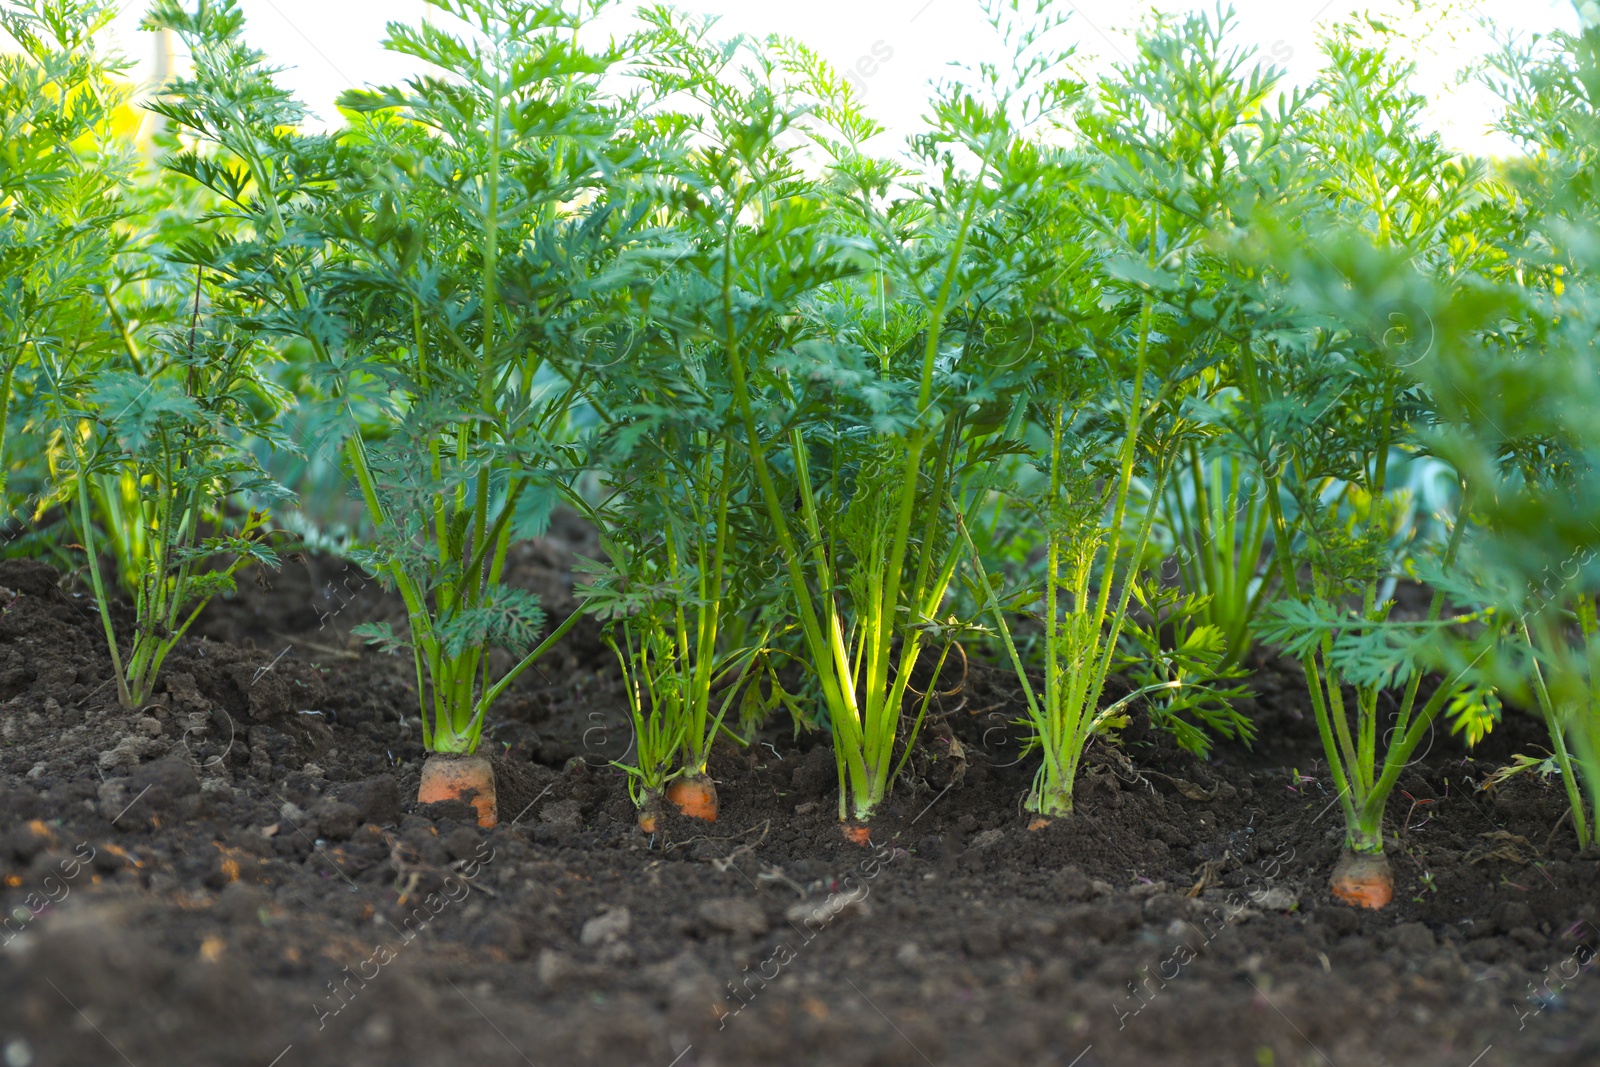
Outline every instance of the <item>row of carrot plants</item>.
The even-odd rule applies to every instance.
[[[400,85],[348,91],[334,132],[318,132],[248,37],[236,0],[156,0],[144,25],[181,38],[189,69],[135,105],[119,59],[102,47],[110,0],[6,0],[0,147],[0,476],[23,548],[67,562],[94,588],[123,706],[139,708],[206,603],[295,538],[326,545],[291,492],[342,495],[356,518],[338,548],[400,595],[406,625],[360,627],[369,642],[412,659],[427,750],[421,798],[467,797],[493,822],[493,775],[479,749],[496,701],[586,614],[598,619],[625,683],[637,742],[622,764],[647,828],[666,807],[714,820],[713,742],[747,743],[774,712],[832,735],[840,820],[859,833],[897,785],[953,655],[988,654],[1015,669],[1037,774],[1025,802],[1036,823],[1071,816],[1081,760],[1140,714],[1201,755],[1220,737],[1249,743],[1255,725],[1234,706],[1262,644],[1302,670],[1348,833],[1334,893],[1371,908],[1391,898],[1383,817],[1400,774],[1441,719],[1472,744],[1512,705],[1544,718],[1580,845],[1591,842],[1600,782],[1596,317],[1598,30],[1539,38],[1485,60],[1515,155],[1487,161],[1451,153],[1427,127],[1407,43],[1373,20],[1328,29],[1318,79],[1300,88],[1229,39],[1230,16],[1150,17],[1127,60],[1084,78],[1050,4],[989,3],[1006,56],[932,88],[924,131],[894,150],[842,75],[796,40],[721,39],[711,24],[648,7],[620,37],[599,31],[600,0],[434,0],[428,21],[390,27],[387,45],[426,72]],[[574,508],[599,530],[605,558],[585,563],[579,612],[554,621],[504,574],[514,544],[543,534],[555,506]],[[1396,608],[1400,584],[1428,590],[1425,612]]]

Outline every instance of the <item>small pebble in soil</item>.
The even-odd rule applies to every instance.
[[[319,830],[323,836],[333,840],[346,840],[352,836],[360,825],[360,813],[354,806],[335,799],[323,799],[316,804],[313,810]]]
[[[636,953],[630,944],[625,941],[619,940],[607,943],[599,950],[598,957],[603,963],[614,966],[626,965],[635,961],[637,957]]]
[[[825,899],[803,901],[790,906],[785,912],[785,918],[792,924],[796,923],[805,924],[811,929],[815,930],[832,921],[848,915],[864,916],[870,914],[871,909],[865,901],[854,894],[831,893]]]
[[[758,937],[767,931],[769,924],[765,912],[759,904],[747,898],[732,897],[709,899],[701,902],[698,908],[698,916],[712,930],[739,936]]]
[[[626,907],[611,909],[585,922],[580,935],[580,942],[586,947],[592,947],[619,939],[628,932],[631,926],[631,915]]]
[[[1272,887],[1252,896],[1251,902],[1264,911],[1277,912],[1285,912],[1293,910],[1299,903],[1299,895],[1288,889],[1281,887]]]
[[[974,836],[969,843],[969,848],[975,851],[982,851],[995,845],[1004,839],[1005,834],[1004,830],[998,828],[984,831]]]
[[[552,826],[576,828],[581,820],[581,803],[573,798],[544,804],[538,814],[541,821]]]
[[[190,762],[178,756],[170,756],[136,768],[128,779],[129,797],[139,797],[139,808],[130,813],[130,817],[142,815],[141,809],[147,808],[151,811],[160,812],[174,807],[181,798],[199,793],[199,780]]]

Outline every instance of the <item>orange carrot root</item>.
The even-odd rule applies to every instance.
[[[1028,831],[1036,831],[1041,830],[1051,825],[1052,820],[1042,816],[1037,816],[1030,821],[1027,827]]]
[[[714,782],[707,775],[678,777],[667,786],[666,797],[683,815],[714,823],[718,818],[719,807],[718,798]]]
[[[450,800],[465,800],[477,810],[479,827],[488,828],[497,825],[497,806],[494,771],[486,756],[433,753],[425,759],[418,794],[418,803],[427,804]]]
[[[842,833],[846,840],[858,846],[867,847],[870,843],[870,829],[866,825],[851,823],[846,823],[841,826]]]
[[[639,808],[637,818],[637,824],[641,832],[652,836],[660,830],[663,806],[663,802],[661,794],[653,792],[647,792]]]
[[[1381,909],[1391,902],[1394,890],[1392,876],[1388,860],[1381,854],[1357,853],[1346,850],[1334,868],[1331,880],[1332,893],[1339,899],[1353,906],[1371,909]]]

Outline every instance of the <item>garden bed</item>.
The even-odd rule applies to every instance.
[[[1032,832],[1019,804],[1034,771],[1007,722],[1020,713],[1014,674],[973,663],[860,848],[839,835],[836,768],[825,737],[770,730],[759,747],[714,753],[723,811],[714,827],[672,816],[654,839],[639,833],[623,777],[605,763],[626,749],[626,713],[614,667],[592,632],[577,630],[496,708],[501,825],[481,832],[464,805],[415,806],[421,747],[410,661],[360,647],[349,627],[396,612],[375,584],[320,558],[241,586],[170,659],[156,703],[137,714],[117,709],[97,614],[40,563],[0,564],[0,584],[16,594],[0,619],[0,873],[9,924],[0,970],[6,1064],[645,1064],[961,1064],[1410,1065],[1593,1064],[1600,1055],[1600,994],[1590,950],[1600,942],[1600,856],[1573,854],[1562,792],[1526,775],[1491,793],[1473,786],[1544,736],[1539,723],[1514,714],[1470,756],[1443,729],[1404,775],[1390,807],[1397,897],[1383,912],[1358,911],[1332,901],[1326,879],[1345,835],[1299,676],[1265,663],[1252,681],[1262,740],[1253,750],[1223,742],[1204,763],[1133,724],[1121,749],[1097,744],[1077,785],[1075,815]],[[537,541],[515,560],[514,579],[563,612],[570,550]]]

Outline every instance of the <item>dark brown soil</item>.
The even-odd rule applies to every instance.
[[[481,833],[465,810],[414,805],[422,751],[410,662],[361,648],[349,627],[395,611],[370,580],[334,562],[298,562],[221,604],[172,658],[158,700],[136,714],[117,708],[97,616],[45,566],[0,563],[0,585],[17,593],[0,616],[0,890],[8,917],[0,961],[0,1061],[8,1065],[648,1065],[1297,1065],[1463,1067],[1600,1063],[1600,993],[1591,950],[1600,944],[1600,860],[1574,854],[1561,788],[1530,777],[1489,793],[1475,788],[1509,756],[1542,740],[1534,723],[1515,717],[1471,756],[1443,733],[1404,778],[1390,812],[1397,900],[1380,914],[1334,904],[1325,885],[1343,836],[1298,677],[1269,663],[1255,679],[1261,743],[1197,761],[1134,724],[1121,748],[1091,752],[1071,817],[1031,832],[1019,808],[1032,770],[1008,721],[1018,710],[1007,673],[974,663],[959,693],[944,699],[904,782],[861,849],[838,832],[833,759],[823,739],[776,724],[763,745],[717,752],[722,818],[711,828],[673,817],[655,839],[638,834],[623,781],[607,762],[628,750],[618,679],[593,630],[581,629],[505,700],[492,745],[500,766],[501,826]],[[544,594],[555,616],[570,608],[570,535],[522,552],[517,579]]]

